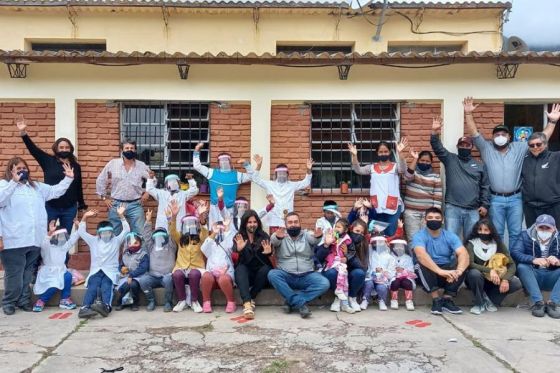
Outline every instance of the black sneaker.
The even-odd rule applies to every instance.
[[[92,310],[92,309],[88,307],[84,307],[79,309],[78,318],[87,319],[98,315],[98,313]]]
[[[33,310],[33,305],[29,303],[22,305],[18,305],[18,308],[24,311],[25,312],[32,312]]]
[[[560,309],[558,309],[556,303],[549,301],[546,306],[546,312],[551,318],[558,319],[560,318]]]
[[[442,299],[440,298],[435,298],[434,300],[433,298],[432,304],[431,313],[437,315],[441,315],[442,313]]]
[[[131,306],[131,311],[139,311],[139,306],[134,304]]]
[[[299,311],[301,318],[308,318],[312,314],[308,307],[304,303],[299,309]]]
[[[283,312],[287,314],[291,314],[293,312],[293,308],[287,303],[286,303],[281,307],[283,311]]]
[[[105,304],[100,303],[96,303],[91,306],[91,309],[100,315],[104,317],[107,317],[109,314],[111,310],[109,306]]]
[[[445,296],[442,300],[442,310],[448,312],[452,314],[459,314],[463,313],[462,309],[455,305],[452,299],[450,298],[445,298]]]
[[[538,317],[544,317],[546,310],[546,309],[545,305],[543,301],[538,301],[532,305],[530,309],[531,311],[533,316]]]
[[[16,310],[16,308],[12,305],[7,305],[3,306],[3,311],[5,315],[14,315]]]

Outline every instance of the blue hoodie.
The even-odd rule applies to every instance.
[[[540,245],[537,238],[537,230],[535,224],[523,232],[511,248],[511,255],[517,264],[521,263],[528,264],[532,264],[532,261],[536,258],[542,258],[543,256]],[[560,259],[560,253],[558,231],[556,231],[548,244],[549,252],[547,256],[554,256]],[[551,268],[556,270],[557,267]]]

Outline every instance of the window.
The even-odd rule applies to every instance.
[[[121,106],[121,138],[130,138],[136,140],[138,151],[138,158],[149,166],[157,175],[160,181],[167,175],[173,173],[179,175],[184,182],[184,173],[193,171],[193,150],[197,143],[202,142],[207,144],[201,151],[201,162],[208,166],[209,152],[209,103],[171,102],[162,103],[154,102],[123,102]],[[194,177],[201,177],[197,172]]]
[[[418,53],[425,52],[429,52],[433,53],[440,52],[461,52],[463,49],[463,44],[407,44],[409,45],[401,44],[388,44],[388,52],[391,53],[399,52],[403,53],[414,52]]]
[[[394,146],[399,125],[399,113],[398,104],[382,102],[368,102],[364,103],[311,103],[311,149],[312,157],[316,163],[313,170],[312,188],[324,190],[338,191],[342,181],[350,182],[350,189],[358,190],[370,187],[370,175],[359,175],[352,171],[350,154],[347,148],[348,142],[352,142],[358,147],[358,158],[361,164],[371,163],[377,160],[376,151],[379,142],[384,141],[388,142]]]
[[[550,111],[552,107],[552,104],[504,104],[504,123],[510,130],[513,135],[516,127],[531,127],[535,133],[543,130],[547,122],[547,118],[543,111]],[[560,135],[558,130],[556,129],[549,140],[549,148],[555,151],[560,150]]]
[[[326,52],[331,54],[341,52],[345,54],[353,53],[353,45],[323,45],[319,43],[318,44],[312,43],[304,45],[299,44],[291,45],[276,45],[276,52],[277,54],[281,52],[286,53],[292,53],[297,52],[302,54],[311,52],[316,54]]]
[[[101,43],[37,43],[33,42],[31,45],[31,49],[34,51],[53,51],[57,52],[61,50],[65,51],[76,52],[85,52],[89,51],[102,52],[107,50],[105,42]]]

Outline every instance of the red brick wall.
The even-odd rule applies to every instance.
[[[37,146],[51,154],[51,147],[55,139],[55,107],[54,103],[36,103],[14,102],[5,102],[0,104],[0,124],[1,128],[0,143],[0,173],[3,177],[8,160],[15,156],[22,156],[28,163],[30,168],[31,176],[37,180],[43,181],[43,173],[38,164],[29,153],[22,141],[15,123],[16,118],[23,116],[28,126],[27,131]]]
[[[250,155],[251,109],[250,104],[234,104],[221,108],[215,104],[210,105],[210,161],[212,167],[218,167],[217,156],[220,152],[227,152],[231,154],[233,166],[240,171],[244,171],[242,167],[236,163],[241,158],[249,160]],[[250,182],[240,186],[237,196],[242,196],[250,200]]]

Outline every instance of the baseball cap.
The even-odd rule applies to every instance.
[[[543,215],[538,216],[535,223],[537,227],[542,226],[547,226],[553,229],[557,228],[556,227],[555,220],[552,216],[545,214],[541,214]]]
[[[495,126],[492,132],[493,134],[497,132],[504,131],[508,133],[508,134],[510,133],[510,129],[506,126],[502,124]]]
[[[461,143],[465,143],[469,145],[469,146],[473,146],[473,142],[471,137],[465,136],[462,137],[458,139],[457,145],[460,145]]]

